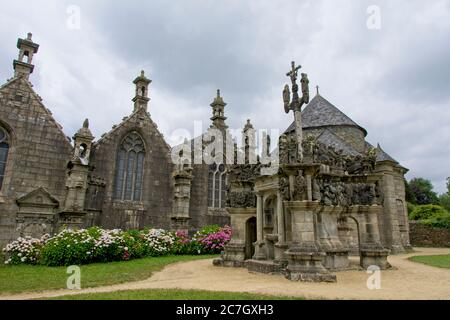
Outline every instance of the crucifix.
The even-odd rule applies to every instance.
[[[291,99],[291,95],[290,90],[288,85],[285,85],[283,92],[284,107],[286,114],[293,110],[294,114],[295,124],[295,129],[297,144],[298,162],[303,162],[303,150],[302,143],[303,137],[302,132],[301,113],[301,109],[303,105],[309,103],[309,81],[306,73],[301,73],[301,78],[302,98],[299,98],[298,92],[299,88],[297,81],[298,75],[298,71],[302,66],[295,66],[294,60],[291,65],[291,69],[286,75],[291,78],[292,86],[292,102]]]

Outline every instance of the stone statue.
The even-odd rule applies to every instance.
[[[318,179],[313,179],[312,184],[312,193],[313,201],[321,201],[320,182]]]
[[[303,172],[300,170],[295,178],[294,183],[294,191],[293,196],[295,201],[300,201],[304,200],[307,187],[306,180],[304,176],[303,177]]]
[[[282,134],[279,138],[279,160],[281,164],[288,164],[289,162],[289,157],[288,142],[288,138],[286,134]]]
[[[283,200],[287,201],[290,200],[289,180],[287,176],[281,176],[279,182],[280,186],[280,192]]]

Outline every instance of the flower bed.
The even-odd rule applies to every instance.
[[[183,232],[172,233],[161,229],[147,229],[140,231],[107,230],[96,227],[78,230],[64,230],[52,237],[46,235],[39,239],[34,239],[30,237],[20,238],[6,246],[3,250],[7,257],[6,264],[41,264],[49,266],[63,266],[101,262],[120,261],[146,257],[174,254],[180,255],[189,254],[213,254],[220,253],[231,238],[231,227],[208,226],[202,229],[191,238]]]

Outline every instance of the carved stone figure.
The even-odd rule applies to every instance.
[[[281,176],[279,181],[280,187],[280,192],[283,199],[284,200],[290,200],[289,180],[287,176]]]
[[[295,177],[294,188],[294,192],[293,194],[294,200],[299,201],[300,201],[304,200],[307,186],[306,184],[306,180],[301,171],[300,171],[298,175]]]
[[[232,192],[228,194],[227,205],[228,207],[233,208],[247,208],[256,207],[256,197],[254,193],[252,192]]]
[[[322,197],[321,196],[320,185],[320,181],[317,179],[313,179],[312,184],[312,193],[313,201],[318,201],[320,202]]]

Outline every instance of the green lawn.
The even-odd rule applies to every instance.
[[[84,294],[74,295],[70,295],[49,299],[50,300],[304,300],[300,298],[273,296],[245,293],[219,292],[195,290],[163,289],[152,289],[148,290],[138,290],[122,291],[107,293]]]
[[[435,255],[433,256],[415,256],[410,258],[411,261],[421,263],[435,267],[444,268],[450,269],[450,255]]]
[[[166,256],[154,258],[154,257],[121,262],[117,262],[93,264],[81,266],[81,287],[83,288],[108,285],[133,281],[142,280],[150,277],[153,272],[161,270],[167,265],[172,263],[193,260],[213,258],[217,256]],[[66,288],[66,282],[69,275],[66,272],[66,267],[56,267],[36,266],[22,265],[14,266],[0,265],[0,294],[15,293],[58,289],[62,289]]]

